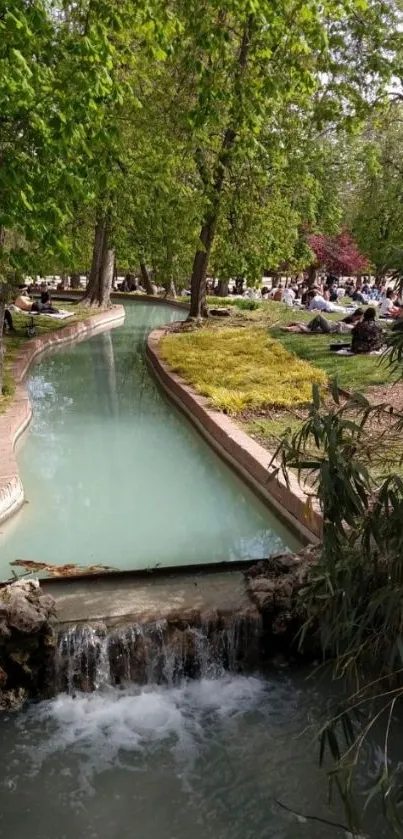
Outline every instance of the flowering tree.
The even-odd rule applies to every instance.
[[[324,269],[332,273],[349,276],[358,274],[368,270],[369,266],[368,259],[360,251],[355,241],[348,232],[345,230],[335,236],[331,236],[323,234],[311,234],[308,238],[308,243],[315,256],[315,260],[313,267],[317,269]]]

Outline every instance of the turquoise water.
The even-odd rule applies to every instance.
[[[33,422],[17,457],[28,502],[21,513],[0,529],[0,578],[10,577],[10,561],[18,558],[62,564],[71,562],[83,565],[99,563],[125,570],[264,557],[285,547],[298,548],[297,540],[211,450],[183,416],[165,399],[150,375],[145,360],[145,340],[151,328],[182,317],[184,313],[170,307],[128,303],[124,325],[45,358],[33,368],[27,383],[34,410]]]

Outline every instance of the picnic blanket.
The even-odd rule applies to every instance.
[[[30,312],[23,310],[13,304],[8,307],[12,312],[14,312],[32,317],[40,316],[40,315],[59,320],[63,320],[74,316],[74,313],[65,310],[61,310],[57,313],[37,312]]]
[[[382,349],[372,351],[368,353],[352,353],[351,349],[345,348],[341,348],[343,349],[333,351],[333,353],[339,356],[364,356],[362,355],[369,356],[381,356],[384,352],[386,348],[380,348]]]

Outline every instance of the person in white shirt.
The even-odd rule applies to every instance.
[[[282,302],[286,304],[286,305],[293,306],[295,300],[295,296],[296,296],[294,291],[290,286],[289,288],[285,288],[282,295]]]
[[[261,298],[261,294],[260,289],[250,288],[246,288],[248,289],[244,292],[243,297],[246,298],[253,300],[257,300]]]
[[[379,309],[379,316],[384,317],[395,318],[401,316],[402,312],[401,308],[395,304],[395,293],[392,288],[388,288],[386,293],[380,304]]]
[[[339,305],[332,303],[324,298],[318,291],[312,290],[308,292],[307,298],[308,302],[307,308],[311,311],[315,310],[324,311],[330,313],[345,313],[345,308]]]

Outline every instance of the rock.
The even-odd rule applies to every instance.
[[[50,656],[53,657],[54,636],[52,623],[55,607],[53,598],[43,594],[37,581],[33,580],[19,580],[0,589],[0,710],[20,709],[27,699],[41,694],[46,684],[46,673]]]
[[[54,614],[56,604],[51,596],[41,594],[38,584],[34,581],[21,580],[5,587],[0,594],[0,615],[9,627],[13,628],[24,634],[30,634],[38,632]]]
[[[281,651],[286,651],[289,656],[300,653],[298,642],[299,633],[306,620],[307,616],[304,611],[303,602],[299,595],[301,588],[307,583],[312,565],[316,562],[319,547],[310,545],[298,554],[287,553],[278,555],[256,563],[245,572],[246,585],[249,596],[260,612],[264,628],[264,645],[271,657],[277,645],[281,642]],[[316,653],[316,637],[313,630],[311,636],[304,641],[310,657]]]
[[[28,700],[29,696],[27,690],[21,687],[15,689],[3,692],[0,692],[0,711],[11,711],[15,712],[21,710]]]
[[[276,589],[276,584],[275,580],[270,579],[263,577],[252,579],[249,583],[249,590],[255,592],[257,591],[272,592]]]

